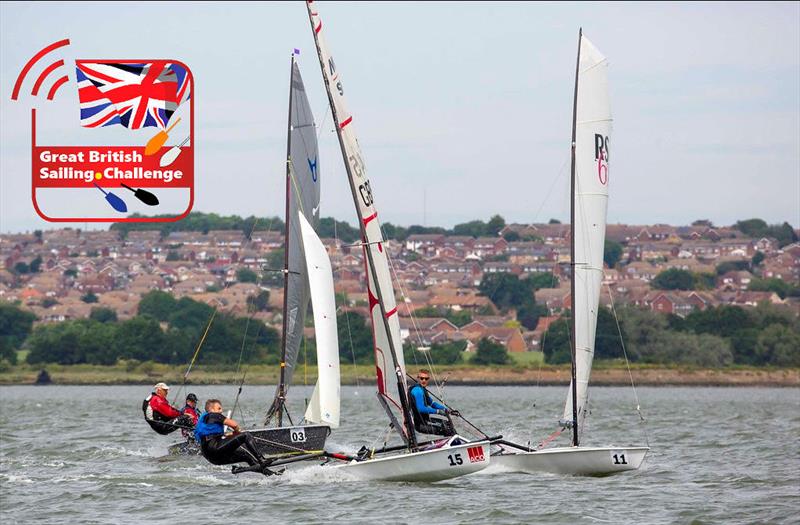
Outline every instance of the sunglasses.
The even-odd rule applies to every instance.
[[[418,377],[418,380],[421,381],[427,381],[431,378],[427,377]]]

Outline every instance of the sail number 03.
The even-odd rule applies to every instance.
[[[305,430],[301,428],[297,428],[295,429],[290,429],[290,440],[295,443],[300,442],[306,442],[306,437]]]

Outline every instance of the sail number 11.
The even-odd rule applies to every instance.
[[[626,465],[628,464],[626,460],[625,455],[624,453],[619,453],[617,454],[613,454],[612,456],[614,465]]]

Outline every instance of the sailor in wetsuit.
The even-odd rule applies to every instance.
[[[446,436],[451,436],[455,434],[455,430],[449,418],[435,416],[460,415],[457,411],[451,409],[433,400],[427,390],[427,386],[430,379],[429,370],[421,369],[418,374],[417,379],[418,383],[409,388],[409,402],[412,412],[416,430],[422,433]]]
[[[142,408],[145,419],[152,429],[158,433],[164,435],[169,434],[180,428],[192,428],[195,424],[188,415],[183,415],[181,411],[170,405],[167,396],[170,387],[161,381],[154,386],[154,391],[142,402]]]
[[[216,399],[209,399],[205,404],[205,412],[201,415],[195,428],[195,439],[200,443],[202,454],[210,463],[217,465],[224,465],[244,462],[251,466],[259,465],[262,473],[269,475],[275,473],[266,468],[272,462],[266,459],[258,452],[252,435],[248,433],[241,433],[239,423],[223,415],[221,402]],[[233,435],[225,436],[224,431],[225,425],[235,430]],[[237,467],[233,467],[232,472],[237,474]]]

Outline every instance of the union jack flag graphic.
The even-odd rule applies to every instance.
[[[138,129],[146,127],[156,127],[165,129],[172,115],[181,103],[190,98],[191,78],[186,68],[176,63],[161,60],[144,63],[116,63],[76,61],[76,71],[80,108],[81,126],[86,127],[104,127],[118,124],[130,129]]]

